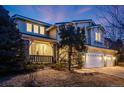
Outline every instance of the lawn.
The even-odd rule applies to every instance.
[[[35,80],[37,82],[33,83],[37,85],[35,86],[48,87],[105,87],[120,86],[124,86],[124,79],[119,78],[117,77],[104,74],[100,73],[86,74],[81,74],[73,72],[65,71],[60,71],[49,68],[39,71],[36,72],[32,74],[28,74],[22,75],[13,76],[5,77],[0,79],[0,86],[11,86],[16,87],[27,86],[27,83],[31,81],[31,80]]]

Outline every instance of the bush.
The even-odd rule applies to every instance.
[[[61,70],[59,71],[66,70],[66,64],[62,63],[55,63],[57,64],[52,64],[51,67],[52,68],[56,70]]]
[[[78,62],[78,64],[77,68],[80,69],[83,67],[83,62],[79,61],[81,62]]]
[[[44,69],[44,65],[42,64],[35,64],[31,63],[33,64],[26,64],[25,67],[25,71],[35,71],[39,69]]]

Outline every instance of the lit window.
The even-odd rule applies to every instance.
[[[101,36],[99,32],[96,32],[95,35],[95,40],[97,41],[101,41]]]
[[[40,34],[44,34],[44,27],[42,26],[40,26]]]
[[[38,33],[38,25],[34,25],[34,33]]]
[[[32,24],[31,23],[27,23],[27,27],[26,25],[27,29],[27,32],[32,32]]]

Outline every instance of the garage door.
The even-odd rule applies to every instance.
[[[86,53],[86,57],[85,66],[86,68],[90,68],[101,67],[105,67],[104,66],[103,54],[101,53]]]
[[[114,66],[114,62],[113,57],[114,56],[110,55],[106,57],[108,58],[105,60],[105,66],[108,67]]]

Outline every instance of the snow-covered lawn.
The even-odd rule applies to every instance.
[[[38,86],[53,87],[65,87],[63,86],[68,87],[72,87],[70,86],[79,87],[77,86],[81,87],[92,86],[90,87],[95,86],[100,86],[98,87],[105,86],[124,86],[124,79],[121,79],[117,77],[104,74],[100,73],[97,73],[93,72],[93,74],[89,74],[75,73],[67,71],[59,71],[48,68],[48,69],[43,70],[39,71],[36,72],[32,74],[34,78],[38,84]],[[29,81],[31,78],[30,74],[25,74],[27,75],[21,75],[6,77],[0,79],[0,86],[24,86],[25,82]]]

